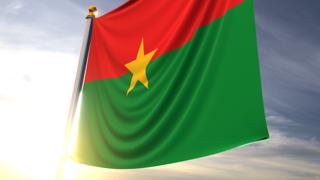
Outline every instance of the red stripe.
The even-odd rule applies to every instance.
[[[224,15],[230,9],[245,1],[243,0],[160,0],[156,1],[152,0],[131,0],[122,6],[107,14],[94,20],[93,28],[90,51],[86,75],[85,82],[109,78],[115,78],[123,75],[129,72],[124,65],[135,59],[142,38],[143,36],[145,47],[145,54],[157,48],[158,50],[153,59],[167,52],[171,51],[180,47],[192,39],[196,30],[200,27],[205,25]]]

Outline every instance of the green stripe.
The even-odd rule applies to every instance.
[[[143,85],[139,83],[127,97],[126,92],[130,84],[131,73],[116,79],[110,79],[90,82],[84,85],[77,149],[73,157],[76,161],[95,166],[114,168],[137,168],[165,164],[204,156],[222,151],[248,143],[268,138],[268,133],[265,122],[262,98],[255,30],[253,11],[253,1],[249,0],[232,9],[223,17],[206,26],[199,29],[192,40],[181,48],[165,54],[149,64],[147,74],[149,81],[149,89],[145,89]]]

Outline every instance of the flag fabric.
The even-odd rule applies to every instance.
[[[205,156],[220,152],[249,143],[265,139],[269,137],[265,119],[262,96],[255,27],[253,0],[162,0],[158,1],[148,0],[131,0],[118,8],[94,20],[88,62],[83,90],[77,139],[75,152],[71,155],[74,160],[85,164],[102,167],[123,169],[156,166]]]

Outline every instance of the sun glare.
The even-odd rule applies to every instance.
[[[0,52],[2,56],[0,60],[0,79],[1,83],[0,94],[0,140],[1,144],[0,153],[0,179],[33,179],[46,180],[55,179],[58,160],[62,152],[62,142],[64,134],[64,128],[67,117],[68,105],[69,107],[75,72],[77,66],[76,55],[37,51],[33,50],[27,51],[10,50],[6,51],[2,50]]]

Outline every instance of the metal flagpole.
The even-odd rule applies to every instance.
[[[69,155],[68,150],[71,138],[71,132],[77,108],[78,102],[83,86],[84,78],[87,65],[87,62],[91,40],[93,21],[95,17],[95,13],[97,12],[97,8],[94,6],[90,6],[88,9],[89,12],[87,17],[86,18],[86,24],[84,36],[81,50],[79,60],[73,91],[68,117],[65,129],[65,131],[63,149],[63,154],[58,164],[57,172],[56,176],[56,180],[63,180],[64,168]]]

